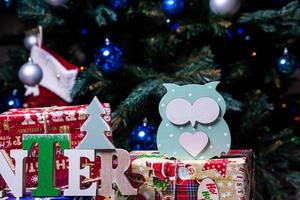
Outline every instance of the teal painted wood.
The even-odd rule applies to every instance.
[[[167,92],[162,98],[159,104],[159,111],[162,121],[158,129],[157,138],[157,144],[159,152],[178,159],[190,160],[188,159],[209,159],[216,156],[220,156],[222,152],[228,153],[231,145],[231,139],[229,127],[223,117],[226,110],[226,105],[223,97],[215,90],[219,82],[211,82],[204,85],[200,85],[194,84],[179,86],[175,84],[163,84],[167,90]],[[203,135],[204,132],[208,136],[208,141]],[[187,147],[187,140],[191,145]],[[193,138],[185,138],[188,136]]]
[[[94,97],[94,98],[88,107],[87,112],[89,116],[88,117],[88,118],[82,126],[80,131],[87,131],[86,135],[79,145],[78,144],[77,149],[88,149],[92,150],[99,149],[114,150],[115,148],[113,144],[110,141],[105,135],[104,132],[106,131],[110,131],[110,128],[106,121],[103,119],[101,115],[105,114],[105,110],[100,102],[97,97]]]

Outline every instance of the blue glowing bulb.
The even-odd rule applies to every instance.
[[[167,0],[166,3],[167,5],[171,6],[175,4],[174,0]]]
[[[298,59],[294,56],[289,54],[286,48],[284,51],[284,54],[277,59],[276,64],[276,69],[279,74],[286,76],[292,75],[297,69],[299,65],[299,63]]]
[[[175,23],[171,25],[171,29],[174,31],[175,31],[179,30],[177,29],[180,28],[180,24],[176,23]]]
[[[284,65],[286,62],[286,60],[285,59],[281,59],[280,62],[280,64]]]
[[[109,56],[110,53],[109,50],[105,50],[104,52],[103,50],[103,55],[105,56]]]
[[[87,28],[82,28],[81,30],[81,34],[85,36],[85,34],[86,36],[88,32]]]
[[[128,0],[110,0],[109,2],[111,7],[115,9],[121,9],[126,7],[128,3]]]
[[[143,131],[140,131],[138,134],[139,137],[142,138],[147,134]]]
[[[8,8],[12,5],[12,0],[4,0],[4,5],[7,9]]]
[[[239,35],[243,35],[245,32],[243,28],[239,28],[238,27],[237,32]]]
[[[233,33],[229,30],[227,30],[226,33],[228,39],[232,39],[234,37]]]
[[[162,4],[162,8],[164,12],[168,15],[173,15],[177,14],[183,10],[184,8],[184,0],[163,0]]]
[[[142,123],[134,127],[133,131],[131,133],[129,140],[129,145],[132,151],[133,150],[156,150],[156,136],[157,128],[147,122],[147,119],[144,119]]]
[[[245,40],[247,41],[251,40],[251,36],[247,35],[246,37],[245,35]]]
[[[6,97],[5,102],[5,108],[3,109],[19,108],[23,105],[22,104],[21,100],[18,95],[18,91],[16,89],[14,90]]]
[[[14,105],[14,101],[13,100],[9,100],[8,103],[9,106],[13,106]]]
[[[113,44],[107,39],[106,38],[105,43],[98,51],[95,57],[95,61],[96,67],[102,71],[103,72],[108,74],[109,73],[115,72],[122,68],[123,64],[124,64],[123,55],[122,49],[121,49],[117,46]]]

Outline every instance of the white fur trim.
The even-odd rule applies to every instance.
[[[63,99],[67,102],[72,102],[71,93],[73,87],[75,83],[77,74],[79,72],[76,70],[68,70],[53,56],[50,53],[43,49],[37,46],[33,46],[31,50],[31,57],[34,63],[39,65],[41,68],[43,72],[43,77],[40,83],[40,85],[46,88],[54,93]],[[59,75],[59,78],[57,78],[57,75]]]

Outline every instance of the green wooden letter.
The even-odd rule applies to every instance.
[[[60,196],[60,190],[54,187],[55,168],[55,164],[54,160],[55,156],[54,147],[55,147],[55,143],[59,143],[62,150],[69,149],[69,134],[23,134],[23,149],[30,151],[33,145],[36,143],[38,144],[38,187],[31,192],[33,196]]]

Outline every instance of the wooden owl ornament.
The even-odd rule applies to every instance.
[[[167,92],[162,98],[159,104],[159,111],[162,121],[158,129],[157,138],[157,146],[160,153],[179,159],[209,159],[216,156],[220,156],[222,152],[226,153],[229,151],[231,144],[231,140],[230,131],[225,120],[223,119],[226,109],[225,102],[221,94],[216,91],[216,88],[219,82],[211,82],[204,85],[193,84],[180,86],[173,84],[164,84],[164,86],[167,90]]]

